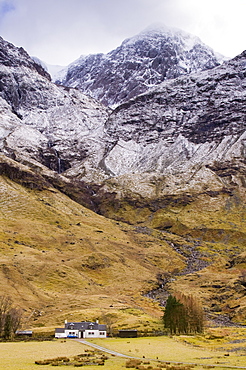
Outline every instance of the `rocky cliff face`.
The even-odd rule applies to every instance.
[[[115,109],[105,124],[105,152],[98,165],[98,169],[103,171],[108,178],[113,178],[125,176],[132,177],[131,183],[135,178],[142,177],[144,173],[147,178],[151,172],[158,176],[168,175],[182,178],[188,184],[198,176],[198,183],[205,182],[208,177],[215,176],[215,184],[218,180],[217,174],[220,168],[227,168],[231,162],[242,168],[245,166],[245,138],[246,118],[244,109],[246,96],[245,90],[246,82],[245,76],[246,52],[221,66],[208,71],[192,74],[165,82],[149,92],[141,95]],[[140,182],[136,180],[136,184]]]
[[[67,86],[76,87],[85,93],[97,99],[106,105],[113,106],[126,101],[146,91],[165,80],[175,78],[179,76],[200,70],[209,69],[214,67],[219,64],[218,58],[215,54],[212,49],[202,43],[198,38],[179,30],[171,30],[163,27],[152,27],[132,38],[125,40],[120,47],[106,54],[100,54],[85,56],[82,57],[70,65],[56,81],[58,83]]]
[[[163,82],[157,87],[119,106],[112,112],[96,101],[84,95],[80,91],[51,83],[46,72],[22,50],[1,39],[1,62],[0,66],[1,80],[0,90],[1,108],[1,149],[3,153],[20,161],[38,161],[49,168],[70,178],[76,178],[88,184],[97,184],[102,191],[121,198],[133,193],[144,198],[156,198],[172,194],[178,194],[195,189],[200,192],[205,186],[213,191],[237,182],[244,189],[245,157],[245,87],[246,83],[245,74],[246,57],[245,53],[213,69],[194,73]],[[127,41],[123,44],[136,46],[142,36]],[[92,200],[98,203],[96,194]]]
[[[162,173],[180,171],[185,164],[192,168],[192,164],[199,162],[205,164],[214,160],[223,161],[235,158],[245,160],[245,140],[246,117],[244,109],[246,97],[246,52],[234,59],[212,70],[186,76],[164,83],[150,92],[142,95],[131,101],[118,107],[112,114],[106,125],[108,134],[112,139],[113,144],[105,159],[105,163],[113,173],[120,174],[126,171],[156,171]],[[131,149],[140,154],[137,160],[130,155]],[[121,163],[128,169],[123,169],[118,163],[121,157]],[[121,153],[119,158],[113,158],[113,154]],[[129,147],[129,151],[123,149]]]
[[[2,152],[16,159],[25,158],[37,160],[56,172],[62,172],[78,160],[79,164],[87,156],[92,148],[97,152],[100,146],[100,137],[105,121],[108,116],[108,110],[98,102],[84,95],[77,90],[64,87],[59,87],[50,82],[50,77],[42,67],[33,61],[23,49],[15,47],[1,38],[0,43],[1,56],[0,67],[0,98],[1,102],[0,109],[1,118],[0,137],[0,147]],[[93,145],[89,144],[93,141]]]

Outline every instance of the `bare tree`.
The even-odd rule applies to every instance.
[[[14,307],[11,298],[7,296],[1,296],[0,299],[0,337],[4,338],[5,340],[10,339],[13,337],[21,322],[22,314],[21,310]]]
[[[4,329],[5,324],[6,316],[9,310],[11,309],[12,305],[12,300],[7,296],[1,296],[0,299],[0,337],[4,336],[3,335]]]

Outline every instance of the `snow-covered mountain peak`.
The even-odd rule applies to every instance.
[[[166,80],[175,78],[188,73],[206,69],[210,69],[220,64],[220,63],[212,49],[201,42],[199,38],[177,29],[169,28],[163,25],[152,25],[137,35],[127,39],[117,48],[106,54],[96,54],[81,57],[73,63],[57,78],[56,82],[63,85],[77,88],[89,95],[99,100],[104,104],[113,107],[132,98],[144,92]]]
[[[188,50],[192,49],[196,44],[203,44],[201,40],[196,36],[177,28],[172,27],[168,27],[165,25],[160,23],[156,23],[151,25],[136,35],[123,41],[122,45],[128,45],[133,44],[138,41],[145,39],[153,40],[159,38],[163,39],[168,39],[170,38],[177,41],[182,42],[184,47]]]

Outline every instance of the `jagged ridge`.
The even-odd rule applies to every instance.
[[[57,83],[72,87],[76,87],[87,94],[101,101],[103,104],[111,106],[124,102],[148,90],[152,87],[168,79],[172,79],[182,75],[200,70],[209,69],[214,67],[219,64],[219,59],[215,54],[212,49],[205,45],[196,37],[177,29],[169,29],[163,26],[149,28],[136,36],[126,40],[116,49],[106,54],[99,54],[83,56],[69,66],[62,74],[60,78],[55,79]]]

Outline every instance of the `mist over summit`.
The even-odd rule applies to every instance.
[[[221,58],[209,47],[202,43],[200,39],[181,30],[169,28],[163,25],[152,25],[137,35],[123,41],[119,47],[106,54],[98,54],[83,56],[63,70],[58,78],[54,78],[55,82],[63,85],[78,88],[85,93],[97,99],[107,106],[114,106],[126,101],[135,96],[146,91],[164,81],[170,79],[196,71],[212,68],[219,65]]]

